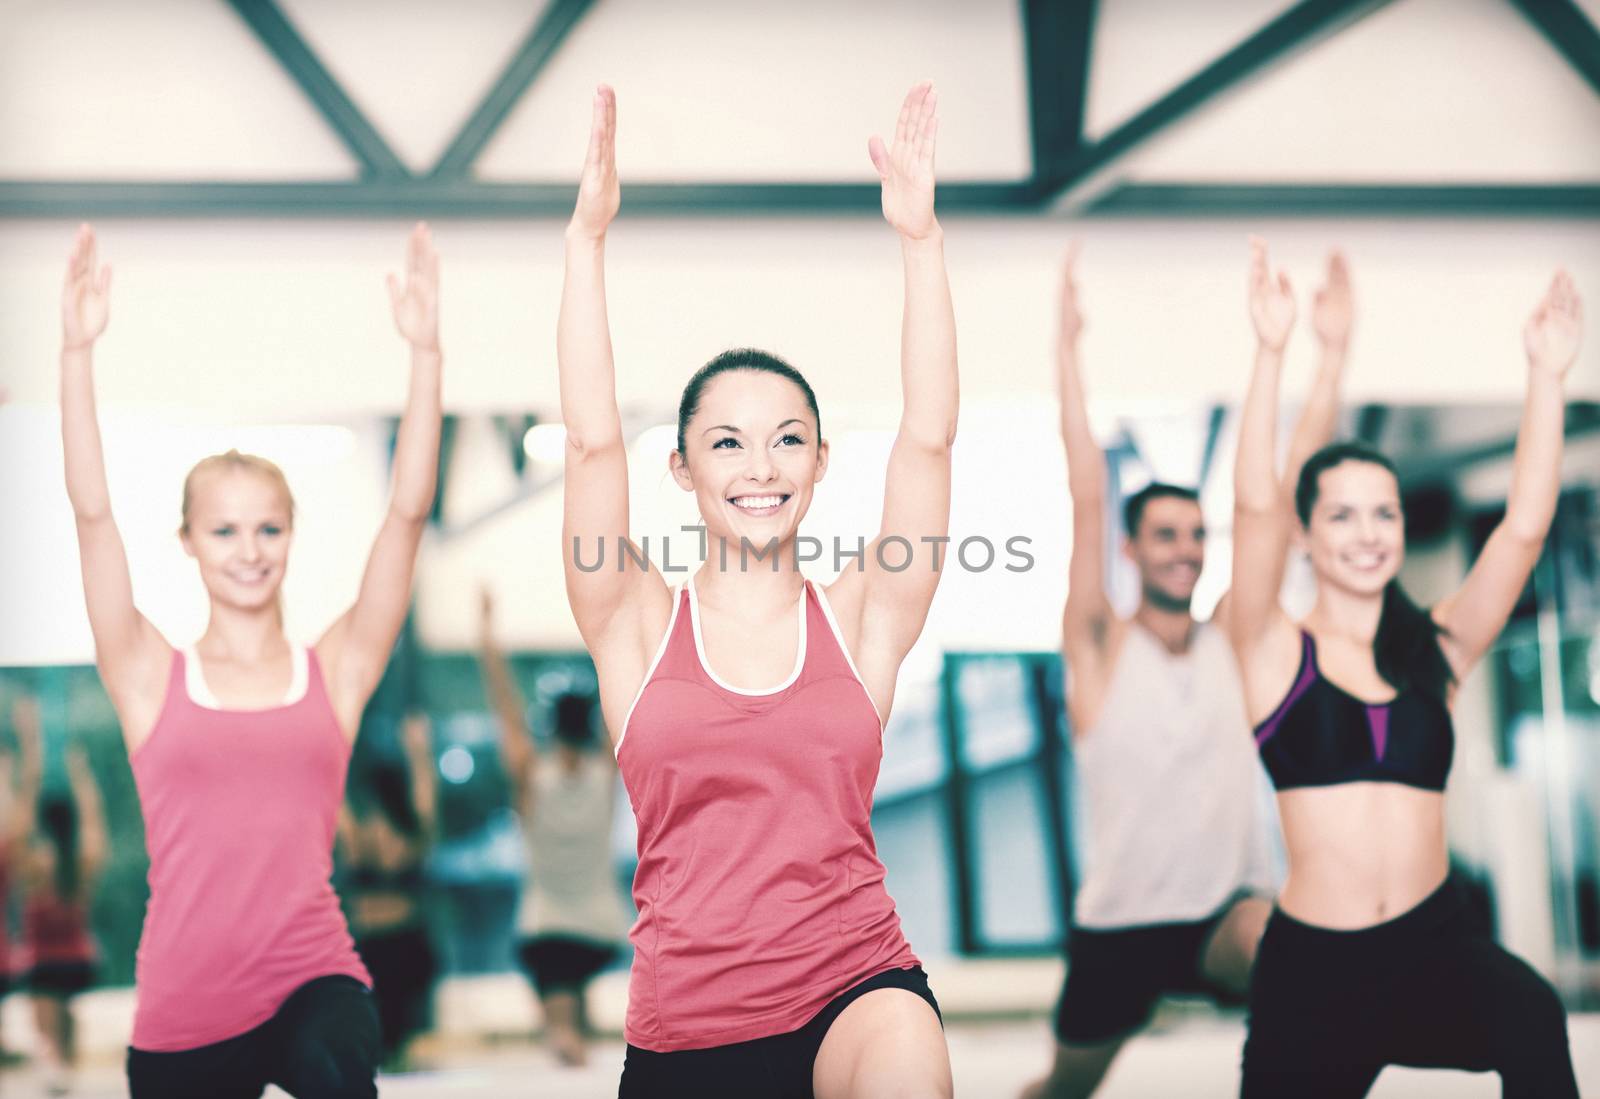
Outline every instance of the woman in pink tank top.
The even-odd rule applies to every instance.
[[[86,601],[99,670],[123,729],[146,825],[150,895],[136,967],[137,1006],[127,1071],[133,1097],[258,1097],[269,1083],[300,1097],[374,1097],[379,1035],[368,984],[330,883],[332,845],[351,742],[407,612],[414,558],[434,497],[440,425],[440,356],[437,333],[437,260],[427,228],[419,223],[409,239],[407,276],[388,278],[395,323],[411,347],[410,391],[395,445],[393,491],[354,605],[308,650],[285,638],[279,597],[293,529],[293,503],[281,471],[267,460],[233,451],[201,461],[185,479],[180,539],[195,560],[209,600],[209,627],[194,647],[176,652],[134,605],[125,551],[111,512],[94,401],[91,348],[107,324],[110,271],[98,265],[93,231],[81,226],[69,261],[63,295],[62,418],[67,489],[75,513]]]
[[[563,543],[569,600],[598,672],[602,704],[639,829],[634,950],[620,1096],[937,1097],[952,1092],[948,1056],[933,995],[901,930],[872,838],[869,813],[899,664],[919,635],[938,581],[949,511],[950,459],[958,406],[954,323],[934,202],[935,91],[921,83],[905,99],[891,146],[873,137],[868,150],[882,184],[883,214],[899,234],[905,279],[902,367],[904,412],[890,460],[881,531],[826,589],[805,580],[798,569],[798,528],[829,459],[816,400],[802,376],[778,357],[748,348],[727,352],[697,371],[682,396],[671,474],[696,500],[704,525],[705,564],[676,591],[629,540],[628,474],[614,382],[603,278],[604,235],[621,201],[614,156],[615,100],[610,88],[596,89],[589,150],[567,239],[565,284],[558,326],[560,387],[566,442]]]

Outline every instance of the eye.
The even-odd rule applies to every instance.
[[[1337,508],[1330,513],[1328,517],[1330,521],[1339,522],[1346,521],[1350,516],[1350,511],[1346,508]]]
[[[806,442],[800,435],[793,433],[787,433],[781,437],[779,441],[781,445],[798,446],[803,446]]]
[[[1389,507],[1383,507],[1378,510],[1378,517],[1382,520],[1388,522],[1393,522],[1399,520],[1399,514],[1396,509]]]
[[[275,524],[266,524],[260,527],[262,534],[271,537],[276,537],[282,533],[282,528]]]
[[[229,524],[213,529],[213,535],[217,537],[229,537],[235,533],[235,528]]]
[[[730,449],[737,448],[739,444],[735,438],[729,436],[720,438],[713,443],[711,449]]]

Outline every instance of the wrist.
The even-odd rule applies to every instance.
[[[1282,360],[1287,342],[1286,338],[1280,342],[1274,343],[1258,336],[1257,357],[1278,363]]]
[[[432,359],[436,361],[442,359],[442,353],[436,337],[432,342],[427,343],[411,341],[411,350],[414,358]]]
[[[899,233],[902,249],[909,254],[920,252],[937,252],[942,250],[943,237],[942,228],[936,220],[924,233],[913,235],[903,231]]]
[[[575,220],[569,222],[564,232],[564,239],[568,246],[600,248],[604,243],[608,227],[595,228],[582,225]]]
[[[1568,367],[1554,365],[1543,360],[1530,357],[1529,362],[1530,381],[1537,378],[1550,380],[1560,384],[1564,382]]]

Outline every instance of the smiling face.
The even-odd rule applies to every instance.
[[[1157,496],[1145,502],[1135,533],[1125,543],[1125,553],[1138,568],[1143,599],[1161,609],[1169,611],[1188,611],[1204,562],[1205,527],[1201,508],[1196,501],[1179,496]]]
[[[827,465],[827,445],[819,439],[816,420],[800,387],[786,378],[765,371],[737,369],[717,374],[702,388],[696,409],[686,425],[682,451],[675,451],[669,462],[678,485],[694,494],[709,537],[737,543],[742,536],[759,548],[776,538],[780,544],[793,538]]]
[[[1303,530],[1303,542],[1319,582],[1359,595],[1379,595],[1403,564],[1405,550],[1404,521],[1397,479],[1388,469],[1372,462],[1350,459],[1322,470],[1316,480],[1317,493]]]
[[[248,468],[227,467],[201,471],[191,479],[185,526],[180,535],[185,551],[195,559],[211,601],[240,609],[258,609],[276,602],[286,569],[292,533],[292,506],[281,483],[268,475]]]

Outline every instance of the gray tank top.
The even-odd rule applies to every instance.
[[[1104,703],[1094,726],[1074,742],[1081,876],[1075,903],[1075,923],[1089,928],[1112,928],[1200,920],[1212,914],[1241,889],[1271,891],[1275,885],[1270,853],[1267,787],[1251,736],[1233,654],[1221,630],[1199,623],[1186,654],[1173,655],[1144,627],[1133,621],[1117,657]]]
[[[586,754],[574,772],[568,773],[554,757],[538,761],[531,780],[530,804],[522,807],[530,875],[521,899],[516,927],[521,935],[564,933],[605,942],[622,939],[629,925],[612,868],[611,835],[616,777],[615,767],[596,754]]]

